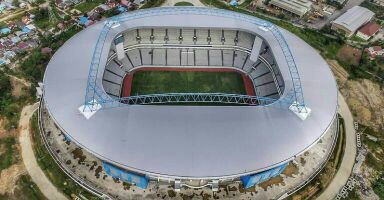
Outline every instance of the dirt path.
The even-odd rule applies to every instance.
[[[14,17],[30,11],[36,8],[37,7],[30,6],[26,9],[24,9],[16,12],[9,15],[3,16],[0,18],[0,22],[1,22],[5,21],[10,20]]]
[[[20,132],[19,140],[21,148],[23,161],[26,168],[32,179],[37,185],[41,191],[48,199],[53,200],[66,200],[67,198],[61,193],[57,189],[48,179],[37,163],[32,146],[29,129],[29,125],[30,119],[33,114],[37,109],[40,103],[35,103],[35,104],[24,107],[21,113],[19,124]]]

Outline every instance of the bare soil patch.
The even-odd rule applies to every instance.
[[[354,48],[348,45],[344,45],[338,52],[337,54],[337,58],[342,61],[346,63],[353,64],[351,65],[358,66],[361,58],[362,52],[360,49]]]
[[[298,168],[294,163],[290,162],[286,168],[282,173],[283,174],[289,177],[293,177],[293,175],[297,175],[299,173],[299,169]]]
[[[285,185],[283,178],[281,176],[278,176],[274,177],[266,181],[259,184],[260,187],[263,188],[264,191],[267,191],[268,187],[272,187],[274,185],[278,185],[282,184]]]
[[[23,95],[25,90],[29,87],[30,87],[30,83],[29,83],[23,79],[18,78],[14,76],[10,76],[10,80],[12,87],[12,92],[11,92],[13,96],[17,98]]]
[[[21,174],[25,173],[25,169],[24,165],[20,164],[16,164],[6,169],[1,171],[0,178],[0,194],[10,193],[14,193],[13,192],[16,186],[16,182]]]
[[[384,129],[384,90],[377,84],[371,81],[366,79],[356,80],[348,80],[348,73],[335,61],[328,61],[329,64],[336,77],[340,91],[345,98],[353,114],[355,119],[360,123],[370,127],[377,131],[377,130]]]

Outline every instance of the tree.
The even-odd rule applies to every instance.
[[[18,1],[20,0],[13,0],[12,3],[13,6],[19,7],[20,2]]]

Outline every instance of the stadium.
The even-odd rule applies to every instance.
[[[218,9],[189,7],[176,7],[138,10],[113,17],[84,29],[69,40],[55,53],[48,65],[44,77],[42,106],[67,139],[103,161],[103,170],[110,176],[145,189],[150,181],[170,182],[177,191],[183,186],[196,188],[210,186],[215,192],[219,185],[234,181],[241,181],[246,189],[279,175],[291,160],[307,151],[325,135],[336,133],[337,89],[335,80],[327,64],[313,48],[291,33],[267,21],[243,14]]]

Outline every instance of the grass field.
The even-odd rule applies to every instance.
[[[194,6],[192,3],[183,1],[182,2],[178,2],[173,5],[175,6]]]
[[[88,12],[94,9],[95,7],[100,5],[101,4],[105,2],[104,0],[89,0],[91,1],[86,1],[75,6],[75,10],[76,9],[84,13]]]
[[[241,74],[234,72],[212,72],[190,71],[137,71],[133,76],[131,88],[131,95],[157,94],[162,93],[217,93],[240,94],[246,94],[243,78]]]

